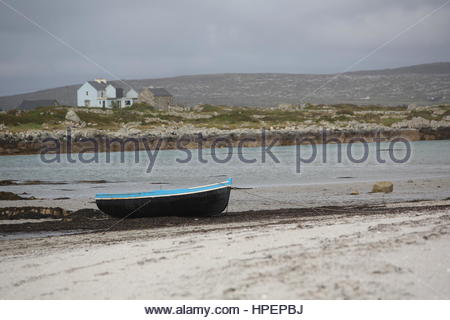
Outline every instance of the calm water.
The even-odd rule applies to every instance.
[[[352,177],[352,181],[396,180],[435,177],[450,177],[450,141],[422,141],[411,143],[411,158],[405,163],[395,163],[389,158],[388,144],[382,144],[380,154],[387,163],[379,163],[376,159],[376,144],[368,144],[368,160],[361,163],[352,163],[347,156],[348,145],[342,145],[342,162],[337,162],[338,146],[327,144],[325,153],[322,145],[318,145],[316,160],[311,163],[300,163],[300,173],[296,172],[297,165],[296,146],[272,147],[272,152],[279,161],[277,164],[267,153],[264,163],[261,148],[243,148],[241,155],[247,159],[256,159],[255,163],[250,164],[241,162],[236,148],[231,155],[227,149],[217,149],[216,156],[221,159],[232,157],[226,164],[213,161],[210,149],[203,149],[203,156],[207,163],[200,163],[196,149],[192,151],[192,160],[187,163],[178,163],[176,159],[186,159],[186,153],[178,150],[161,150],[158,154],[152,172],[146,172],[150,162],[145,151],[139,152],[139,162],[135,163],[135,152],[124,153],[125,162],[121,164],[119,152],[111,154],[111,162],[107,163],[105,154],[100,154],[98,163],[85,164],[78,160],[74,163],[69,163],[65,155],[61,155],[61,163],[46,164],[41,161],[39,155],[19,156],[1,156],[0,179],[27,180],[62,181],[69,183],[62,185],[13,186],[0,187],[0,191],[27,192],[35,196],[52,198],[65,196],[74,197],[90,197],[99,192],[128,192],[196,185],[222,181],[226,177],[233,177],[236,186],[243,187],[289,185],[333,183],[342,182],[344,177]],[[399,143],[394,146],[393,154],[398,159],[405,158],[406,147]],[[351,156],[359,159],[364,153],[363,144],[353,144]],[[306,160],[312,153],[312,147],[303,145],[300,149],[301,156]],[[81,184],[75,182],[82,180],[108,180],[107,184]],[[323,153],[327,154],[327,160],[323,161]],[[85,154],[86,160],[94,156]]]

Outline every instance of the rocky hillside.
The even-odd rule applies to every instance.
[[[218,74],[185,76],[157,79],[129,80],[125,81],[138,90],[147,86],[159,86],[167,88],[175,97],[178,104],[193,105],[204,103],[224,105],[271,106],[283,103],[297,104],[306,102],[331,104],[342,103],[395,105],[415,103],[420,105],[442,103],[450,103],[450,62],[411,66],[393,69],[351,72],[338,75],[286,74]],[[74,85],[11,96],[0,97],[0,108],[6,110],[15,108],[25,99],[56,99],[63,105],[76,105],[76,91],[79,85]]]

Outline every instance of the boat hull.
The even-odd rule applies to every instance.
[[[158,216],[213,216],[218,215],[224,211],[228,204],[231,186],[227,186],[221,188],[188,194],[170,195],[162,197],[151,197],[115,199],[96,199],[97,206],[103,212],[111,216],[118,218],[136,218]]]

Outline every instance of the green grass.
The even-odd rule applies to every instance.
[[[26,124],[30,124],[41,125],[45,123],[56,123],[59,121],[64,121],[65,116],[67,111],[65,107],[44,107],[29,111],[11,110],[0,114],[0,122],[8,126],[22,126]]]
[[[178,122],[185,120],[182,117],[174,115],[172,115],[162,111],[160,111],[156,113],[155,112],[154,117],[164,120]]]
[[[200,111],[203,112],[221,112],[225,112],[224,107],[207,104],[203,104],[205,105],[201,105],[202,110]]]
[[[341,109],[337,110],[336,114],[341,115],[354,115],[354,111],[352,110],[344,109]]]
[[[147,112],[151,113],[151,112],[155,111],[155,108],[152,106],[145,103],[134,103],[131,107],[125,108],[128,110],[143,112]]]
[[[20,124],[16,125],[11,128],[13,132],[21,132],[29,130],[37,130],[42,129],[42,125],[41,124],[33,123],[27,123],[23,124]]]
[[[380,115],[376,114],[362,114],[355,116],[355,120],[360,122],[371,123],[381,123],[381,119]]]
[[[223,129],[232,129],[240,127],[257,127],[260,121],[252,116],[254,115],[253,109],[249,108],[234,108],[230,111],[226,111],[222,110],[224,112],[219,114],[215,115],[210,118],[206,119],[190,119],[184,121],[194,125],[207,127],[214,128],[212,127]]]
[[[353,118],[351,117],[349,117],[348,114],[336,114],[338,115],[333,118],[334,121],[340,121],[342,122],[349,121]]]
[[[275,122],[273,123],[289,121],[298,122],[303,122],[305,119],[305,115],[298,111],[294,112],[289,111],[285,111],[273,110],[275,111],[267,112],[261,120],[265,121],[266,122]]]
[[[233,110],[233,111],[221,114],[214,116],[208,120],[212,122],[227,124],[235,124],[243,122],[257,122],[259,121],[252,116],[253,114],[250,110],[246,111],[240,110]]]
[[[77,113],[81,120],[87,123],[94,123],[99,125],[98,128],[101,129],[115,128],[118,124],[111,115],[106,114],[102,113],[93,113],[88,111],[82,110],[76,110],[75,112]]]
[[[450,111],[450,105],[439,105],[438,107],[444,110],[449,111]]]
[[[447,116],[450,116],[450,110],[448,110],[441,115],[441,119]]]
[[[408,107],[404,106],[388,106],[390,107],[375,105],[360,105],[362,106],[351,104],[335,104],[330,106],[337,109],[339,111],[351,112],[360,111],[406,111]]]
[[[436,120],[436,119],[433,114],[432,111],[428,110],[412,110],[408,116],[407,120],[408,119],[411,119],[415,117],[421,117],[428,120]]]
[[[381,119],[381,123],[385,126],[391,127],[390,126],[393,124],[401,121],[404,119],[396,118],[383,118],[385,119]]]

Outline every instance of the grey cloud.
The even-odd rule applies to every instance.
[[[118,76],[126,79],[159,77],[187,74],[246,72],[328,73],[341,71],[376,47],[419,19],[444,2],[435,0],[367,1],[351,0],[331,1],[270,0],[266,1],[246,0],[214,1],[210,0],[174,1],[155,0],[151,1],[48,1],[4,0]],[[4,6],[0,3],[0,95],[9,94],[80,82],[98,76],[111,77]],[[370,69],[449,60],[450,54],[450,4],[360,65],[355,69]]]

